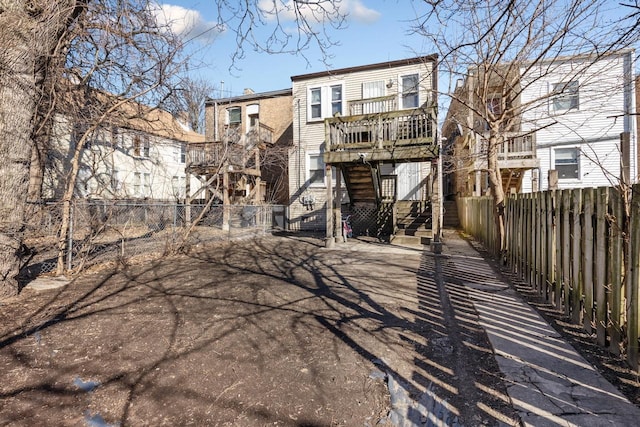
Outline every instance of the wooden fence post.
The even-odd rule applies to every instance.
[[[557,231],[557,226],[555,218],[555,191],[549,190],[545,193],[546,197],[546,238],[546,279],[545,284],[546,300],[549,302],[553,302],[553,295],[554,285],[556,280],[555,275],[555,262],[556,258],[555,243],[555,234]]]
[[[583,326],[586,332],[592,334],[593,309],[594,301],[593,260],[594,239],[593,220],[593,211],[594,191],[591,187],[583,190],[583,235],[582,262],[584,301],[584,310]]]
[[[548,236],[550,229],[548,222],[548,206],[547,204],[548,200],[546,196],[549,191],[538,193],[540,197],[540,213],[539,217],[540,223],[540,244],[539,281],[540,286],[539,290],[546,302],[548,299],[548,277],[547,273],[548,253]]]
[[[554,276],[555,280],[554,287],[554,299],[553,304],[557,310],[562,308],[563,273],[563,251],[564,247],[563,243],[563,221],[564,217],[562,191],[557,189],[555,192],[554,218],[555,230],[555,269]]]
[[[610,322],[608,334],[610,337],[610,351],[616,355],[620,354],[620,347],[622,340],[622,316],[623,312],[622,289],[622,278],[625,273],[623,266],[623,236],[621,228],[624,220],[623,207],[623,198],[620,192],[625,190],[614,190],[609,192],[609,204],[611,208],[611,214],[609,217],[609,251],[610,267],[608,271],[608,284],[610,288],[610,294],[608,297],[610,312]],[[627,276],[626,280],[630,280]]]
[[[607,309],[606,292],[606,273],[608,260],[606,256],[607,242],[607,235],[606,220],[608,203],[608,188],[602,187],[596,190],[596,216],[595,243],[595,262],[594,287],[596,310],[596,327],[597,341],[600,346],[604,347],[606,343]]]
[[[629,364],[634,370],[638,370],[638,338],[640,330],[639,302],[640,266],[640,184],[634,184],[632,187],[630,220],[630,255],[631,279],[627,284],[627,360]]]
[[[564,302],[563,300],[565,316],[569,314],[571,305],[570,298],[570,276],[571,254],[570,214],[571,210],[571,190],[562,190],[562,262],[562,277],[564,296]]]
[[[581,272],[582,260],[582,230],[581,226],[582,206],[582,189],[572,189],[571,195],[573,215],[572,220],[572,258],[571,279],[572,287],[571,304],[572,322],[575,324],[580,324],[582,320],[582,313],[581,304],[583,292],[583,281]]]

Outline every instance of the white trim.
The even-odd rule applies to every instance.
[[[557,170],[556,165],[556,150],[565,150],[570,149],[577,150],[577,154],[578,178],[562,178],[558,173],[558,181],[562,181],[564,183],[578,183],[582,181],[583,173],[583,164],[582,166],[583,159],[581,147],[577,145],[572,145],[568,146],[563,146],[551,147],[550,160],[551,160],[550,169]]]
[[[554,82],[548,82],[548,91],[549,95],[548,99],[549,101],[548,110],[550,115],[560,115],[572,112],[577,112],[581,110],[580,105],[581,101],[580,97],[581,87],[579,79],[573,79],[565,82],[564,81]],[[554,94],[554,86],[559,85],[563,85],[573,84],[573,83],[577,84],[577,90],[575,95],[577,98],[577,106],[573,108],[568,108],[556,109],[554,101],[560,96],[568,97],[572,95],[568,93],[560,94]]]
[[[421,73],[417,70],[414,72],[409,72],[405,74],[398,75],[397,82],[398,92],[397,90],[398,96],[398,109],[401,110],[412,109],[420,107],[421,93]],[[417,86],[416,86],[418,98],[418,105],[415,107],[411,107],[405,108],[403,104],[403,86],[402,81],[403,77],[408,77],[413,75],[417,75]]]
[[[332,87],[341,86],[341,114],[345,116],[345,108],[346,100],[345,85],[344,81],[336,81],[333,82],[310,86],[307,86],[306,91],[307,100],[306,104],[307,112],[307,122],[319,122],[325,119],[333,116],[332,111]],[[320,117],[312,117],[311,91],[320,89]]]
[[[309,187],[316,188],[321,188],[326,187],[324,165],[325,167],[324,161],[322,157],[323,153],[320,151],[310,151],[305,153],[305,182],[308,182]],[[322,177],[323,175],[322,183],[316,182],[314,183],[310,182],[311,178],[311,169],[310,165],[311,161],[310,160],[311,156],[319,156],[323,166],[322,171]],[[317,168],[313,170],[318,170]]]

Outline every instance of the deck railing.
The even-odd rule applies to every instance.
[[[256,167],[255,162],[254,150],[261,144],[273,144],[273,130],[270,126],[260,123],[255,127],[251,129],[246,135],[241,136],[236,128],[229,128],[225,131],[224,142],[215,142],[191,143],[187,145],[187,166],[194,167],[216,166],[226,163],[244,168],[251,168]]]
[[[523,159],[531,159],[536,157],[536,144],[535,133],[524,134],[516,134],[510,133],[505,136],[505,140],[497,146],[497,150],[498,160],[501,161]],[[488,139],[483,136],[479,135],[471,151],[480,158],[486,158],[486,154],[488,149]]]
[[[187,167],[195,167],[218,166],[227,163],[234,166],[246,167],[247,161],[254,158],[244,146],[236,144],[228,144],[217,142],[207,142],[203,143],[189,143],[187,149]]]
[[[405,110],[383,113],[356,115],[326,119],[325,124],[329,151],[369,149],[406,145],[420,145],[434,142],[436,126],[435,117],[431,109],[424,109]]]
[[[262,143],[273,144],[273,137],[274,129],[262,123],[258,123],[256,127],[251,128],[247,134],[247,145],[251,144],[255,145],[255,143]]]
[[[398,110],[397,105],[397,95],[389,95],[391,96],[386,96],[371,98],[349,101],[348,106],[349,116],[357,115],[379,113],[385,113]]]

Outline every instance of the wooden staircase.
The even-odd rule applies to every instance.
[[[433,236],[432,229],[432,218],[431,203],[428,201],[396,201],[396,222],[394,234],[391,237],[391,243],[402,245],[426,245],[430,244]]]
[[[448,228],[458,228],[460,225],[457,206],[457,202],[454,200],[445,200],[443,204],[444,213],[443,218],[443,227]]]
[[[380,195],[379,191],[380,185],[380,179],[377,168],[367,163],[354,163],[350,164],[343,164],[341,168],[351,203],[358,203],[360,202],[377,204],[380,199]]]

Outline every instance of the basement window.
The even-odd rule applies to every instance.
[[[580,153],[577,147],[572,148],[561,148],[555,149],[555,168],[558,173],[558,179],[580,179],[579,155]]]

